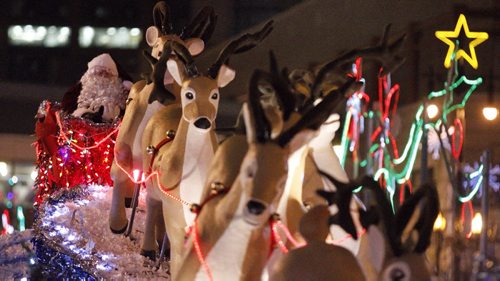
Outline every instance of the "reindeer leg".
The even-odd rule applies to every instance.
[[[162,208],[162,202],[156,199],[149,188],[147,193],[146,202],[147,208],[144,235],[142,243],[141,255],[145,256],[152,260],[156,260],[156,247],[157,249],[156,241],[155,228],[157,224],[158,219],[158,212],[162,213],[161,212]]]
[[[122,234],[126,231],[128,223],[125,210],[126,205],[125,198],[127,190],[133,190],[133,184],[123,172],[117,171],[114,178],[114,185],[110,212],[109,219],[109,226],[111,231],[115,234]]]
[[[135,215],[138,203],[140,192],[141,184],[136,184],[135,189],[134,187],[134,192],[132,200],[132,210],[129,223],[128,224],[127,230],[124,236],[131,237],[131,233],[133,228],[134,218],[135,220]]]
[[[163,258],[167,259],[168,261],[170,258],[170,243],[168,235],[167,235],[163,217],[162,209],[157,207],[156,211],[158,212],[157,216],[156,231],[156,237],[157,243],[160,247],[160,258],[159,262],[161,262]]]
[[[165,231],[163,239],[161,244],[158,244],[162,246],[161,247],[159,259],[156,265],[157,268],[159,268],[162,261],[165,260],[170,260],[170,242],[167,234]]]

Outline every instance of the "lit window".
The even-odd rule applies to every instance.
[[[80,28],[79,37],[79,43],[80,47],[86,48],[90,47],[111,48],[115,48],[132,49],[138,47],[142,39],[142,31],[138,28],[115,27],[99,28],[88,26]]]
[[[37,26],[27,25],[23,26],[19,25],[10,26],[8,30],[9,43],[12,45],[39,46],[48,47],[58,47],[67,46],[70,41],[71,30],[69,27],[45,26]]]

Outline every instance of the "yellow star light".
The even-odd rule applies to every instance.
[[[439,39],[444,42],[449,46],[447,54],[444,63],[445,68],[449,68],[453,53],[455,49],[455,41],[450,39],[456,39],[459,35],[462,28],[464,29],[465,35],[467,38],[474,39],[469,44],[470,55],[464,50],[460,48],[457,51],[454,59],[457,60],[460,58],[464,58],[474,69],[477,69],[478,65],[476,54],[474,47],[480,44],[484,41],[488,39],[488,33],[484,32],[473,32],[469,31],[469,28],[465,17],[462,13],[459,18],[454,31],[436,31],[435,36]]]

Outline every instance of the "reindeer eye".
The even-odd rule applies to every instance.
[[[407,264],[403,262],[399,261],[389,265],[384,271],[383,277],[382,280],[393,281],[409,281],[411,278],[411,271],[408,265],[409,264]]]
[[[210,97],[215,100],[218,99],[218,93],[212,93],[214,94]]]
[[[194,97],[193,93],[189,92],[187,92],[186,94],[185,92],[185,97],[190,100],[192,100]]]

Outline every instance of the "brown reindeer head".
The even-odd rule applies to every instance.
[[[351,188],[361,185],[370,189],[374,194],[376,205],[367,211],[360,210],[360,222],[368,230],[361,244],[358,256],[370,280],[376,279],[385,281],[402,280],[431,280],[431,274],[426,263],[424,252],[429,246],[434,222],[438,214],[439,206],[437,191],[434,186],[424,185],[412,194],[394,214],[391,204],[386,194],[377,182],[366,176],[361,182],[346,184]],[[382,235],[379,229],[379,220],[381,223]]]
[[[244,219],[250,224],[261,224],[265,222],[269,215],[275,208],[285,182],[287,174],[287,162],[291,153],[301,147],[311,139],[321,124],[329,117],[330,113],[342,100],[343,93],[349,89],[352,83],[348,83],[341,88],[342,93],[331,94],[314,107],[304,113],[302,117],[294,124],[274,138],[271,133],[273,129],[266,115],[261,103],[260,98],[259,86],[263,80],[269,83],[276,95],[291,95],[288,88],[281,85],[280,79],[273,79],[272,74],[257,69],[252,76],[250,83],[249,100],[248,105],[244,105],[243,113],[249,147],[240,169],[240,183],[243,187],[246,199],[244,213]]]
[[[183,119],[199,129],[204,130],[211,128],[215,119],[217,113],[219,101],[219,89],[229,84],[235,78],[235,71],[228,67],[226,64],[231,55],[250,50],[265,38],[272,31],[272,22],[268,22],[260,31],[254,34],[246,34],[228,44],[223,50],[214,64],[209,70],[207,74],[200,73],[195,65],[190,51],[183,45],[173,41],[169,43],[172,49],[177,56],[179,60],[168,60],[167,65],[168,69],[176,83],[181,87],[180,94],[183,111]]]
[[[169,41],[174,41],[184,45],[189,51],[191,55],[195,56],[201,53],[205,46],[205,42],[209,40],[214,30],[217,18],[212,7],[206,7],[202,9],[192,21],[185,27],[180,35],[174,34],[171,22],[169,9],[165,1],[160,1],[153,7],[153,15],[154,25],[148,28],[146,32],[146,41],[152,49],[151,56],[157,59],[161,57],[164,44]]]
[[[152,47],[151,53],[144,51],[143,54],[151,65],[152,69],[152,73],[143,74],[148,84],[154,82],[154,88],[149,98],[148,103],[158,101],[161,103],[178,99],[179,89],[173,80],[172,76],[167,69],[166,62],[171,57],[172,49],[168,46],[167,42],[174,42],[182,45],[187,48],[192,56],[196,56],[203,51],[206,41],[208,41],[213,32],[216,22],[216,17],[212,7],[204,7],[193,20],[185,27],[180,35],[175,34],[171,25],[169,9],[166,3],[162,1],[156,4],[153,10],[153,15],[154,25],[148,28],[146,32],[146,40],[148,45]]]

